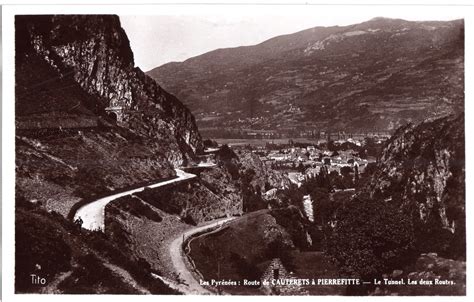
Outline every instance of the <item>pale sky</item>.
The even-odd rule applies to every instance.
[[[175,14],[157,15],[120,16],[121,23],[129,38],[135,59],[135,65],[146,71],[172,61],[182,61],[218,48],[234,47],[257,44],[275,36],[292,33],[317,26],[349,25],[366,21],[376,17],[400,18],[407,20],[450,20],[464,18],[458,10],[451,10],[446,7],[439,9],[396,7],[372,7],[366,8],[326,9],[312,7],[286,14],[281,9],[274,11],[266,9],[264,13],[252,11],[248,14],[239,12],[231,14],[188,13],[184,15]]]

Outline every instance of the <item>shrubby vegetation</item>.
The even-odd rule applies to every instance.
[[[303,221],[301,213],[296,206],[290,206],[286,208],[275,209],[270,212],[271,216],[275,217],[276,221],[280,226],[284,227],[291,237],[291,239],[295,246],[299,249],[306,249],[309,247],[307,242],[306,233],[306,226]]]
[[[304,194],[302,190],[292,183],[290,183],[290,185],[284,190],[280,190],[277,194],[277,199],[280,203],[276,202],[275,200],[273,204],[274,208],[279,207],[287,207],[291,205],[292,205],[302,210],[302,203],[301,203]]]
[[[351,168],[341,169],[341,175],[330,173],[323,167],[316,177],[308,179],[299,190],[303,194],[309,194],[312,200],[314,216],[314,223],[308,225],[308,229],[314,244],[318,245],[336,260],[339,265],[343,275],[362,278],[373,278],[396,267],[400,267],[413,260],[416,252],[416,245],[415,234],[411,216],[404,213],[397,202],[385,202],[382,198],[376,199],[372,198],[360,191],[370,179],[377,169],[375,165],[369,165],[364,172],[355,174],[356,170]],[[334,189],[346,188],[349,183],[351,187],[356,187],[356,191],[347,191],[335,192]],[[299,197],[296,193],[289,193]]]
[[[128,283],[115,275],[103,264],[108,262],[125,270],[141,285],[156,294],[170,294],[176,292],[165,285],[159,280],[155,280],[150,274],[153,270],[147,262],[139,258],[134,258],[123,243],[115,241],[116,237],[112,238],[101,232],[93,232],[79,228],[70,221],[55,212],[49,213],[42,209],[37,205],[28,202],[19,194],[16,201],[16,219],[15,242],[16,247],[15,262],[15,288],[17,292],[38,292],[38,287],[31,284],[30,274],[35,273],[51,282],[61,274],[71,273],[65,276],[64,280],[58,285],[58,289],[66,293],[95,293],[96,291],[110,293],[137,293],[136,289],[131,288]]]
[[[327,247],[328,251],[338,262],[344,274],[350,276],[364,278],[373,278],[393,269],[402,267],[409,262],[414,251],[414,236],[411,218],[403,214],[400,209],[391,203],[372,199],[367,196],[358,196],[337,210],[337,222],[329,237]]]
[[[113,202],[119,208],[139,218],[144,217],[156,222],[161,222],[162,218],[159,214],[148,205],[142,202],[136,198],[132,196],[127,195],[118,199]]]
[[[36,274],[51,281],[59,273],[68,271],[71,267],[71,262],[72,252],[70,246],[64,242],[63,234],[39,215],[32,214],[24,215],[24,210],[18,209],[16,213],[15,252],[15,280],[16,290],[20,292],[31,292],[36,290],[35,285],[32,284],[30,274]]]
[[[134,289],[130,286],[124,286],[120,277],[111,272],[108,268],[105,267],[102,261],[92,254],[88,254],[83,256],[78,257],[77,262],[78,266],[73,271],[70,278],[68,278],[61,282],[58,286],[59,289],[68,294],[85,294],[90,293],[92,288],[98,288],[99,291],[101,288],[104,294],[131,294],[135,293]]]
[[[255,264],[249,262],[245,257],[240,255],[240,254],[234,252],[230,252],[230,255],[229,260],[233,267],[237,273],[242,279],[253,280],[259,280],[263,272],[256,267]],[[254,286],[257,288],[260,286]]]
[[[361,183],[363,184],[370,176],[373,171],[370,169],[366,170],[361,176],[357,167],[353,167],[346,166],[341,168],[340,173],[336,171],[328,171],[327,167],[322,166],[318,175],[308,178],[302,185],[302,192],[305,194],[309,194],[317,188],[323,188],[330,192],[334,191],[335,189],[340,190],[350,189],[353,188],[357,189]]]
[[[206,139],[204,140],[203,141],[203,146],[206,148],[216,148],[218,147],[218,143],[215,141],[210,139]]]
[[[168,188],[159,187],[154,189],[146,188],[140,192],[135,194],[152,205],[165,212],[178,215],[181,213],[182,209],[180,205],[167,202],[172,199],[173,191]],[[174,186],[175,189],[179,184]]]
[[[256,174],[255,170],[251,168],[244,169],[239,161],[238,157],[228,145],[223,145],[216,154],[216,159],[221,166],[231,175],[232,179],[239,183],[240,189],[242,195],[243,211],[247,213],[267,208],[267,203],[262,198],[262,189],[259,185],[253,187],[252,182]]]

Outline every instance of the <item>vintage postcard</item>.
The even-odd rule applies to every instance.
[[[59,7],[3,7],[5,61],[4,104],[4,139],[11,139],[12,159],[2,162],[8,172],[9,200],[4,199],[4,213],[11,217],[10,244],[11,274],[4,274],[16,299],[67,294],[121,295],[372,296],[467,296],[466,276],[465,57],[465,27],[471,20],[462,6],[426,6],[190,5]]]

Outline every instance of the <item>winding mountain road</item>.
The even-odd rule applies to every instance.
[[[236,218],[237,217],[229,217],[216,220],[206,224],[189,229],[181,233],[173,240],[169,246],[169,251],[174,269],[182,283],[178,284],[174,281],[162,277],[154,274],[154,277],[160,279],[171,287],[183,293],[190,294],[213,294],[208,290],[203,288],[195,278],[194,274],[190,270],[190,264],[186,264],[188,261],[182,249],[183,240],[199,232],[207,230],[210,232],[216,231],[215,227],[223,224]],[[141,187],[104,197],[80,207],[76,212],[74,216],[74,220],[80,217],[83,221],[82,227],[89,230],[105,230],[105,208],[107,204],[121,197],[142,191],[146,188],[156,188],[190,179],[197,176],[179,169],[175,169],[177,177],[173,179],[159,182],[148,186]],[[200,165],[200,167],[212,167],[216,164],[205,163]]]
[[[230,221],[238,217],[230,217],[228,218],[224,218],[205,225],[196,227],[189,230],[187,230],[174,239],[169,247],[169,251],[174,268],[179,277],[183,282],[186,286],[184,291],[188,294],[211,294],[213,293],[204,288],[200,285],[198,280],[196,280],[193,274],[185,263],[186,259],[182,248],[183,240],[197,233],[202,231],[209,230],[209,233],[216,230],[212,230],[217,226],[222,225],[226,222]]]
[[[105,208],[107,204],[121,197],[129,195],[134,193],[143,191],[146,188],[155,188],[190,179],[196,177],[196,175],[185,172],[179,169],[175,169],[177,177],[173,179],[159,182],[148,186],[141,187],[123,192],[104,197],[83,206],[77,210],[74,216],[74,220],[80,217],[83,221],[82,227],[89,230],[101,230],[103,231],[105,227],[105,223],[104,219],[105,215]]]

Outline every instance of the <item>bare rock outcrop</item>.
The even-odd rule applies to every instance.
[[[77,15],[56,15],[52,16],[18,16],[16,20],[17,56],[37,54],[58,72],[60,77],[73,73],[73,78],[88,95],[97,100],[92,109],[100,115],[107,115],[117,120],[118,124],[144,136],[151,137],[167,137],[178,146],[180,150],[169,150],[169,159],[178,165],[187,157],[202,149],[202,142],[192,114],[179,100],[164,90],[152,79],[144,74],[138,67],[134,67],[134,61],[128,38],[121,26],[118,16],[108,15],[85,16]]]
[[[412,216],[415,229],[418,233],[419,241],[440,251],[448,252],[452,255],[462,256],[465,252],[465,167],[464,114],[432,120],[428,120],[416,126],[410,124],[399,129],[387,143],[379,163],[379,169],[368,188],[373,196],[394,202],[398,202],[408,215]],[[446,237],[452,237],[444,243]]]

